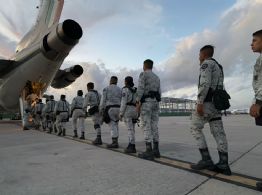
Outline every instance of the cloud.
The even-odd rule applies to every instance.
[[[250,44],[253,32],[261,28],[262,24],[261,20],[262,0],[239,0],[232,6],[221,14],[220,21],[215,29],[211,29],[207,28],[184,37],[173,39],[168,31],[160,25],[158,28],[159,22],[164,11],[161,5],[154,3],[149,0],[135,0],[131,1],[127,0],[120,1],[116,0],[97,0],[100,2],[89,0],[76,0],[72,1],[66,0],[61,20],[68,18],[76,19],[81,25],[85,32],[83,38],[78,46],[78,52],[74,49],[67,60],[82,59],[79,57],[84,55],[93,49],[88,47],[89,39],[93,34],[97,33],[107,27],[114,28],[115,23],[134,30],[140,27],[149,31],[160,32],[171,40],[177,40],[174,42],[175,52],[160,64],[156,64],[154,70],[161,77],[162,88],[164,95],[168,95],[176,97],[196,98],[199,63],[198,58],[199,49],[206,44],[213,44],[216,48],[214,57],[224,66],[225,78],[225,86],[231,95],[233,107],[245,107],[249,105],[252,100],[253,93],[251,84],[252,80],[252,71],[256,56],[251,53]],[[28,1],[26,7],[22,1],[12,0],[7,2],[1,7],[0,14],[0,23],[1,27],[0,34],[0,42],[1,40],[0,53],[1,56],[8,56],[15,47],[18,39],[27,32],[34,22],[37,10],[32,11],[28,11],[32,4],[37,5],[34,0]],[[136,83],[139,74],[142,69],[120,68],[116,71],[109,69],[107,64],[103,63],[104,59],[102,57],[100,62],[82,62],[85,71],[83,76],[76,81],[73,85],[62,90],[56,90],[49,87],[48,92],[58,94],[65,93],[69,97],[73,97],[76,93],[77,89],[86,89],[86,83],[90,81],[94,82],[99,90],[108,85],[110,76],[115,75],[119,77],[119,82],[121,87],[125,76],[129,75],[133,76]],[[76,63],[67,61],[67,65]],[[138,56],[139,59],[145,56]],[[124,40],[121,36],[122,44]],[[0,0],[1,4],[4,0]]]
[[[262,9],[262,0],[250,1],[245,1],[239,0],[229,9],[222,13],[219,25],[213,30],[209,29],[205,29],[201,32],[197,32],[186,37],[180,39],[175,46],[176,49],[174,54],[168,59],[156,68],[156,73],[160,76],[162,84],[162,88],[164,95],[168,95],[176,97],[192,98],[195,99],[197,91],[196,84],[197,84],[199,67],[198,54],[201,47],[206,44],[211,44],[215,46],[215,58],[223,65],[226,78],[225,79],[225,85],[232,98],[231,102],[232,108],[239,107],[247,107],[251,103],[253,94],[251,85],[252,79],[252,68],[255,61],[255,55],[252,54],[250,47],[250,42],[252,37],[252,33],[262,27],[262,21],[257,19],[260,18],[260,13]],[[92,79],[98,83],[106,86],[109,78],[108,75],[114,74],[119,76],[123,79],[125,75],[130,75],[137,78],[139,74],[139,70],[130,70],[126,69],[113,73],[100,66],[94,64],[89,66],[86,73],[88,75],[92,75]],[[101,77],[107,80],[100,81],[95,79]]]
[[[19,42],[25,33],[29,31],[30,28],[33,24],[36,19],[36,15],[38,11],[35,7],[39,4],[38,1],[32,0],[28,0],[26,3],[31,6],[30,7],[25,5],[24,1],[11,0],[7,1],[0,0],[0,4],[5,6],[1,6],[0,13],[0,26],[1,24],[0,33],[0,43],[1,41],[0,50],[0,56],[2,56],[2,58],[9,58],[14,54],[17,43]]]
[[[136,84],[137,86],[137,83],[139,72],[138,70],[128,70],[124,68],[121,69],[117,72],[111,71],[110,69],[106,68],[106,65],[102,63],[99,64],[95,63],[89,63],[83,62],[85,63],[78,63],[82,66],[84,70],[83,75],[79,78],[71,85],[63,89],[55,89],[51,87],[49,87],[46,93],[46,94],[50,95],[52,94],[58,99],[62,93],[66,95],[68,100],[72,101],[73,97],[75,97],[77,93],[77,90],[82,90],[86,93],[87,92],[86,85],[89,82],[93,82],[95,85],[95,89],[96,89],[100,92],[102,92],[103,88],[104,88],[109,85],[109,81],[111,76],[117,76],[118,78],[118,86],[123,87],[124,85],[124,78],[127,76],[131,76],[133,77]],[[76,64],[73,62],[69,62],[71,63],[66,63],[69,64]]]
[[[240,0],[234,5],[223,13],[219,24],[215,30],[206,29],[202,31],[183,38],[177,43],[175,54],[162,64],[164,71],[163,81],[162,82],[166,91],[171,90],[175,90],[174,93],[182,88],[191,87],[192,85],[196,85],[198,77],[198,56],[199,50],[203,45],[210,44],[214,45],[216,48],[214,57],[223,65],[226,78],[226,87],[232,97],[232,103],[233,107],[240,107],[249,105],[252,100],[253,93],[251,89],[253,65],[255,62],[255,55],[252,54],[250,47],[253,32],[260,29],[262,25],[262,21],[257,18],[261,18],[262,0],[250,1],[244,1]],[[235,90],[242,87],[242,90]]]

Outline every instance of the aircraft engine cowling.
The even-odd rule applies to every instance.
[[[42,49],[44,54],[48,59],[57,61],[61,60],[68,55],[69,51],[77,44],[83,33],[81,27],[78,23],[73,20],[67,19],[69,20],[66,20],[62,23],[58,24],[56,28],[52,29],[50,33],[49,33],[43,38]]]
[[[59,70],[55,76],[51,84],[52,87],[57,89],[66,87],[73,83],[77,78],[81,76],[83,72],[83,68],[79,65],[75,65],[75,66],[62,70]]]

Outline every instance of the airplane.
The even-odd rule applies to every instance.
[[[0,108],[9,111],[18,111],[19,109],[22,117],[22,125],[24,130],[28,129],[28,121],[26,105],[32,102],[36,97],[42,97],[44,93],[50,85],[54,88],[61,88],[71,85],[83,72],[83,68],[79,65],[75,65],[69,68],[62,70],[59,69],[65,59],[71,50],[79,41],[83,34],[81,26],[73,20],[69,19],[59,23],[60,18],[64,3],[64,0],[40,0],[39,11],[36,22],[28,33],[25,35],[17,46],[15,53],[9,60],[1,59],[0,62]]]

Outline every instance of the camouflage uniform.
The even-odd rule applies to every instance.
[[[84,98],[82,96],[78,96],[76,97],[72,100],[71,109],[72,114],[73,124],[74,131],[77,131],[77,118],[79,122],[79,128],[82,133],[85,131],[84,127],[85,113],[83,109]]]
[[[134,120],[136,120],[138,116],[135,106],[136,100],[136,88],[133,87],[133,88],[124,87],[122,90],[122,95],[120,111],[120,116],[122,116],[124,117],[124,121],[128,129],[128,133],[129,143],[134,144],[135,144],[135,125]]]
[[[44,104],[41,102],[37,102],[39,103],[36,103],[34,110],[35,122],[36,127],[38,130],[41,125],[42,127],[42,110],[43,112]]]
[[[158,126],[159,116],[159,104],[156,98],[152,98],[148,97],[149,98],[145,98],[145,102],[143,103],[142,104],[140,117],[141,115],[141,126],[144,132],[144,137],[146,142],[159,142]],[[146,70],[140,74],[137,92],[137,101],[139,102],[143,96],[147,96],[151,91],[157,92],[161,95],[160,81],[159,77],[150,70]]]
[[[255,94],[254,103],[260,103],[261,106],[262,100],[262,75],[261,77],[262,73],[262,54],[260,54],[259,58],[258,58],[254,67],[253,78],[253,87]]]
[[[205,123],[209,123],[211,132],[215,139],[217,144],[218,151],[223,152],[228,152],[228,146],[225,131],[224,131],[221,112],[217,110],[212,102],[212,97],[207,100],[209,89],[215,90],[218,85],[219,88],[223,88],[223,74],[218,65],[217,62],[210,58],[205,60],[200,66],[200,72],[198,89],[197,104],[203,104],[204,108],[204,116],[199,116],[197,112],[192,113],[191,132],[194,138],[195,138],[200,149],[207,148],[206,140],[202,131],[204,127]]]
[[[43,108],[42,111],[42,116],[41,114],[42,120],[42,126],[44,131],[45,131],[47,126],[46,113],[46,105],[48,101],[46,101],[46,103]]]
[[[91,109],[92,107],[97,106],[99,107],[100,100],[102,95],[95,90],[89,90],[87,94],[85,96],[83,107],[85,111],[89,105]],[[97,135],[101,136],[101,130],[102,118],[100,113],[98,112],[96,112],[92,115],[91,115],[93,123],[94,123],[94,128],[96,131]]]
[[[110,118],[110,122],[109,124],[111,128],[111,137],[114,138],[118,138],[119,134],[118,124],[119,120],[119,115],[121,100],[121,88],[114,84],[111,84],[103,90],[102,100],[100,103],[100,110],[103,111],[105,110],[107,106],[111,107],[109,110],[108,109],[108,114]],[[114,106],[112,107],[110,106]]]
[[[55,115],[54,110],[56,103],[56,101],[54,100],[49,100],[46,104],[45,108],[45,112],[47,123],[47,127],[48,127],[50,132],[55,128],[54,125],[55,127],[54,121],[55,123]]]
[[[65,123],[66,123],[69,116],[70,109],[69,104],[66,100],[58,100],[56,104],[54,109],[54,113],[56,113],[56,127],[59,131],[59,133],[60,135],[62,131],[65,132]]]
[[[257,60],[255,66],[254,64],[253,79],[253,84],[252,82],[254,93],[255,91],[255,97],[253,103],[256,104],[262,105],[262,55],[261,53]],[[262,182],[257,182],[256,185],[257,189],[260,191],[262,191]]]

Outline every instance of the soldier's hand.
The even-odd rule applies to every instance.
[[[255,118],[256,118],[260,116],[260,112],[261,106],[258,104],[253,104],[250,108],[250,115]]]
[[[141,111],[141,102],[137,102],[136,105],[136,109],[137,113],[140,113]]]
[[[204,108],[203,104],[197,104],[197,113],[201,116],[205,115],[204,114]]]

